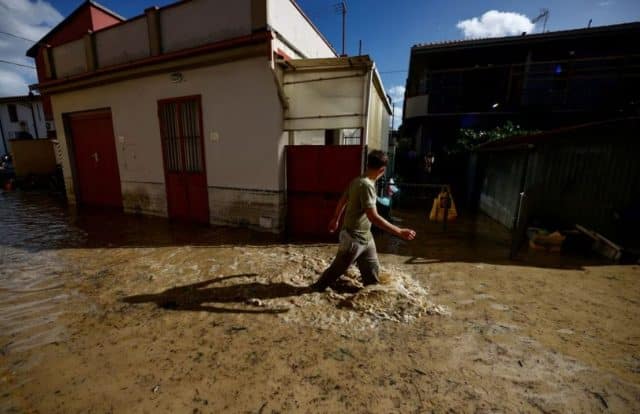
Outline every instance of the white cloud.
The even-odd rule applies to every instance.
[[[616,2],[612,0],[607,0],[605,1],[600,2],[597,4],[601,7],[607,7],[614,4]]]
[[[387,92],[391,98],[393,102],[398,103],[402,103],[404,99],[405,90],[404,86],[397,85],[399,86],[394,86],[390,88]]]
[[[480,18],[474,17],[470,19],[459,21],[457,24],[457,28],[463,31],[465,38],[497,37],[513,35],[518,35],[524,32],[530,33],[534,30],[535,26],[528,17],[522,14],[511,12],[502,12],[495,10],[491,10],[484,13]]]
[[[55,8],[45,1],[37,0],[33,2],[29,0],[0,0],[0,28],[4,32],[36,41],[43,37],[50,29],[64,18]],[[28,84],[37,82],[35,69],[26,68],[5,63],[0,63],[0,96],[23,95],[28,94]],[[25,65],[35,66],[35,60],[25,56],[26,51],[31,47],[33,43],[0,33],[0,59]]]
[[[28,74],[20,73],[20,71],[5,68],[6,64],[2,64],[3,67],[0,67],[0,97],[5,96],[26,95],[28,91],[25,80]]]
[[[395,106],[394,110],[393,123],[394,128],[398,128],[402,122],[403,104],[404,100],[405,88],[404,86],[397,85],[389,88],[387,92]]]

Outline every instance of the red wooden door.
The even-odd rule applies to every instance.
[[[159,101],[158,108],[163,154],[169,217],[172,219],[205,223],[209,223],[208,194],[204,156],[200,97],[186,97]]]
[[[122,208],[122,198],[121,187],[111,115],[109,110],[96,111],[71,114],[69,118],[69,124],[74,152],[79,203],[84,205],[114,207]]]

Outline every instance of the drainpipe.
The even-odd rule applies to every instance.
[[[529,161],[532,150],[535,147],[532,145],[528,145],[526,151],[524,164],[521,176],[519,196],[518,200],[512,228],[512,242],[510,254],[510,259],[514,259],[520,247],[521,243],[519,239],[519,226],[520,226],[522,210],[525,200],[528,196],[525,191],[527,183]]]
[[[39,134],[35,117],[34,112],[33,104],[33,100],[34,96],[33,96],[32,92],[29,92],[30,106],[33,123],[34,130],[34,134],[33,139],[38,139],[39,138]]]
[[[5,153],[6,154],[8,154],[8,147],[6,141],[4,130],[4,128],[2,124],[2,120],[0,115],[0,133],[2,137],[2,141]]]
[[[289,108],[288,100],[285,94],[283,86],[279,76],[276,70],[272,66],[271,68],[272,76],[276,87],[279,100],[282,106],[283,112],[286,112]]]
[[[361,137],[361,146],[362,154],[361,173],[364,173],[364,169],[366,160],[366,148],[365,143],[368,137],[368,126],[370,91],[374,67],[372,64],[368,71],[364,76],[363,99],[363,108],[362,113],[363,125]]]

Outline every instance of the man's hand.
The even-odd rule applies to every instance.
[[[334,215],[329,223],[328,228],[329,233],[335,233],[339,226],[340,220],[344,212],[347,202],[347,198],[345,194],[343,194],[340,199],[335,209]]]
[[[329,223],[328,229],[330,233],[334,233],[338,228],[339,224],[339,218],[333,217]]]
[[[399,236],[403,239],[409,241],[413,240],[415,238],[416,234],[414,230],[406,228],[402,228],[401,230],[400,228]]]
[[[366,208],[365,211],[368,219],[374,224],[384,230],[396,236],[408,241],[415,239],[416,233],[414,230],[406,228],[400,228],[390,223],[378,214],[376,208]]]

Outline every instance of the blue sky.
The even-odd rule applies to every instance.
[[[405,83],[410,47],[415,44],[445,40],[463,39],[466,33],[458,26],[461,21],[477,18],[476,22],[471,21],[461,27],[471,28],[471,34],[484,32],[476,30],[498,25],[498,33],[513,26],[513,30],[519,30],[529,20],[534,18],[544,6],[550,10],[547,31],[586,27],[591,18],[594,26],[640,21],[640,0],[482,0],[451,0],[447,1],[425,0],[347,0],[347,54],[358,54],[358,39],[363,41],[363,53],[371,55],[382,75],[385,86],[396,101],[401,102],[401,94]],[[60,18],[69,14],[80,4],[80,0],[62,0],[58,1],[0,0],[0,31],[9,30],[19,35],[30,38],[44,32]],[[341,48],[341,17],[335,10],[336,0],[297,0],[300,5],[339,52]],[[16,74],[25,79],[23,83],[36,81],[34,75],[29,69],[0,64],[0,96],[13,94],[21,89]],[[173,1],[154,2],[147,0],[97,0],[103,5],[128,18],[142,13],[145,8],[155,4],[161,6]],[[17,55],[20,50],[29,48],[29,43],[0,34],[0,58],[20,63],[33,64],[30,60]],[[484,14],[491,10],[504,13],[493,15],[494,19],[480,19]],[[531,31],[538,32],[542,29],[539,23]]]

